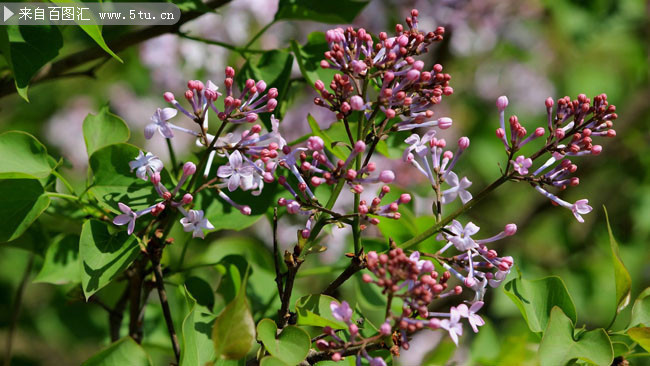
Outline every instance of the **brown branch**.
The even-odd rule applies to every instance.
[[[282,275],[280,271],[279,252],[277,237],[277,228],[278,222],[277,211],[277,207],[274,207],[273,222],[273,252],[275,272],[276,276],[275,281],[277,285],[278,293],[281,300],[283,297],[283,292]]]
[[[286,279],[283,291],[282,292],[282,300],[281,307],[278,313],[278,328],[281,329],[288,323],[291,316],[289,309],[291,296],[294,284],[294,281],[299,268],[303,261],[304,260],[299,259],[299,254],[292,254],[287,251],[285,254],[285,260],[288,270],[285,275]],[[298,252],[297,248],[294,252]]]
[[[34,85],[43,81],[69,76],[89,75],[85,72],[79,73],[71,73],[72,70],[91,61],[108,57],[106,52],[98,46],[95,46],[69,55],[53,63],[48,67],[45,68],[31,80],[30,85]],[[178,23],[172,25],[154,26],[139,29],[129,34],[123,35],[117,39],[107,43],[110,49],[118,53],[134,45],[167,33],[177,33],[182,25],[205,14],[201,12],[193,11],[182,14]],[[11,76],[0,79],[0,98],[10,95],[16,92],[14,80]],[[232,0],[210,0],[205,5],[212,9],[218,8],[230,2]]]
[[[165,321],[167,326],[176,360],[178,364],[180,361],[180,348],[178,338],[175,332],[171,313],[163,280],[163,275],[160,261],[162,254],[162,246],[157,238],[152,238],[149,244],[150,259],[152,263],[152,267],[155,278],[155,282],[162,308]]]
[[[123,316],[129,297],[130,290],[128,285],[127,285],[123,294],[120,298],[111,312],[109,312],[109,327],[111,342],[114,342],[120,339],[120,330],[123,320]]]
[[[355,355],[365,348],[365,350],[369,352],[382,349],[390,349],[384,342],[380,340],[379,342],[369,344],[350,347],[345,350],[339,352],[343,357],[348,356]],[[321,361],[331,360],[333,352],[327,351],[316,352],[310,349],[310,352],[305,360],[308,365],[313,365]]]
[[[129,335],[138,343],[142,343],[143,333],[142,329],[143,323],[140,317],[140,307],[142,288],[144,276],[143,277],[144,263],[142,258],[137,258],[132,266],[128,269],[127,274],[129,281],[129,315],[130,313],[129,322]]]
[[[333,296],[335,291],[346,281],[353,275],[366,267],[365,256],[362,249],[352,259],[349,265],[334,281],[330,283],[326,289],[322,291],[323,295]]]

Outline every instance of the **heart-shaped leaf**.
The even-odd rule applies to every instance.
[[[316,294],[318,295],[310,295],[302,297],[296,302],[296,311],[298,315],[298,319],[297,324],[300,325],[322,327],[329,326],[335,329],[344,329],[348,326],[343,322],[339,321],[334,318],[331,311],[330,305],[332,301],[339,302],[330,296]]]
[[[618,313],[628,305],[630,301],[631,287],[631,278],[629,273],[622,261],[619,254],[619,247],[613,235],[605,206],[603,206],[605,213],[610,242],[611,251],[614,268],[614,273],[616,288],[616,313]]]
[[[247,276],[245,276],[239,291],[235,298],[221,313],[217,318],[213,327],[212,338],[216,356],[218,358],[233,360],[244,358],[253,345],[255,340],[255,325],[246,297],[246,280]]]
[[[45,146],[30,134],[20,131],[10,131],[0,135],[0,156],[3,156],[0,160],[0,178],[44,178],[50,175],[52,168],[49,162],[49,158]]]
[[[209,309],[199,304],[192,295],[188,288],[186,282],[185,293],[186,297],[192,309],[185,318],[182,325],[182,344],[180,365],[185,366],[204,365],[208,362],[214,359],[215,355],[214,347],[212,347],[211,332],[212,325],[216,317]]]
[[[106,285],[123,271],[137,256],[140,252],[140,247],[134,236],[128,234],[124,231],[112,232],[113,227],[109,227],[107,223],[96,220],[88,220],[83,225],[79,245],[79,249],[81,264],[81,280],[84,293],[87,299]]]
[[[45,210],[50,205],[50,200],[38,180],[34,179],[0,179],[0,242],[9,242],[21,236],[29,227]]]
[[[113,144],[127,142],[130,136],[129,128],[123,120],[109,111],[108,106],[104,106],[96,115],[90,114],[84,119],[83,126],[83,133],[88,156],[91,156],[94,152],[103,147]]]
[[[130,337],[127,336],[113,343],[105,349],[101,351],[83,363],[82,366],[121,366],[125,365],[134,366],[151,366],[153,363],[145,350]]]
[[[304,360],[308,353],[311,345],[310,337],[306,331],[296,326],[291,325],[284,328],[280,334],[276,337],[277,329],[275,322],[270,319],[263,319],[258,323],[257,330],[257,339],[261,341],[268,352],[273,356],[279,359],[283,362],[289,365],[295,365]]]
[[[575,340],[574,335],[574,327],[571,319],[568,318],[558,306],[552,308],[549,320],[538,352],[542,366],[551,366],[564,365],[573,360],[577,359],[599,365],[611,365],[614,356],[611,342],[605,330],[601,328],[594,330],[581,333]]]
[[[573,302],[564,283],[559,277],[553,276],[535,280],[515,279],[509,282],[503,287],[506,294],[517,306],[526,320],[531,331],[536,332],[543,332],[547,325],[553,307],[559,307],[566,316],[570,319],[574,325],[577,320],[577,313]]]

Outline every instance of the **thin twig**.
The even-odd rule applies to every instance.
[[[173,349],[177,363],[180,363],[180,348],[178,338],[174,329],[173,321],[164,285],[163,275],[160,260],[162,253],[162,244],[161,246],[156,237],[150,243],[150,259],[152,263],[153,272],[155,277],[155,282],[162,308],[164,317],[168,330]]]
[[[13,304],[9,329],[6,341],[5,357],[4,366],[9,366],[11,365],[13,338],[18,322],[22,303],[22,299],[26,285],[29,281],[29,276],[30,276],[34,260],[35,254],[31,252],[22,279],[16,291]]]
[[[349,265],[335,280],[330,283],[326,289],[322,291],[322,294],[332,296],[337,289],[353,275],[361,270],[366,267],[365,256],[363,252],[363,248],[361,248],[359,252],[355,254],[351,261]]]
[[[275,272],[276,275],[275,280],[277,287],[279,296],[282,300],[283,296],[282,275],[280,271],[279,254],[277,235],[277,228],[278,222],[277,211],[277,207],[274,207],[273,222],[273,253]]]
[[[290,315],[289,307],[295,278],[299,268],[302,263],[297,254],[289,254],[289,259],[285,259],[288,269],[287,273],[285,275],[286,279],[283,291],[283,294],[281,303],[281,307],[278,313],[278,328],[281,329],[289,322]]]

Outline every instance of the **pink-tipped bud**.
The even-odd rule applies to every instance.
[[[324,84],[321,80],[317,80],[314,85],[317,90],[319,91],[323,91],[325,89],[325,85]]]
[[[171,192],[167,191],[165,193],[164,191],[162,198],[166,201],[170,200],[172,197],[172,196]]]
[[[342,113],[348,113],[351,109],[351,107],[349,103],[347,102],[343,102],[341,105],[340,109]]]
[[[196,169],[196,165],[192,162],[186,162],[183,166],[183,175],[188,176],[189,176],[195,173],[197,168]]]
[[[545,100],[545,107],[549,109],[553,107],[554,103],[554,102],[553,98],[549,97]]]
[[[497,128],[496,131],[496,136],[499,138],[504,138],[505,134],[505,131],[501,128]]]
[[[151,176],[150,180],[154,185],[158,185],[160,183],[161,179],[160,173],[158,172],[154,172]]]
[[[385,170],[381,172],[379,176],[379,180],[383,183],[387,184],[393,182],[395,179],[395,175],[393,171],[391,170]]]
[[[262,80],[261,80],[257,82],[256,87],[258,92],[261,93],[265,91],[267,86],[267,84]]]
[[[316,343],[317,348],[322,351],[324,351],[328,349],[329,347],[329,343],[327,340],[323,339],[319,339]]]
[[[360,140],[356,142],[354,146],[354,150],[356,153],[360,153],[366,150],[366,143],[361,140]]]
[[[303,239],[308,239],[310,235],[310,233],[311,233],[309,229],[304,229],[301,231],[301,235]]]
[[[259,116],[255,113],[250,113],[246,115],[246,120],[248,123],[252,123],[256,121],[257,121],[258,117]]]
[[[451,160],[452,159],[454,154],[450,151],[448,150],[443,153],[443,159]]]
[[[508,105],[509,103],[508,98],[505,96],[501,96],[497,98],[496,105],[499,111],[504,111]]]
[[[388,322],[386,322],[382,324],[380,328],[380,333],[385,336],[387,336],[391,335],[392,331],[392,328]]]
[[[251,211],[252,212],[250,207],[246,205],[247,206],[243,206],[240,208],[240,212],[244,215],[248,216],[251,215]]]
[[[505,224],[504,232],[507,236],[511,236],[515,234],[517,231],[517,225],[513,223],[511,223],[506,225]]]
[[[378,225],[380,222],[381,221],[377,218],[372,218],[368,221],[373,225]]]
[[[267,112],[271,112],[274,111],[277,106],[278,103],[276,99],[272,98],[267,103],[265,109],[266,107]]]
[[[465,277],[464,284],[465,286],[470,288],[476,285],[476,280],[472,277],[467,277],[466,279]]]
[[[346,179],[350,180],[354,180],[356,178],[357,174],[356,170],[350,169],[346,171]]]
[[[357,95],[355,95],[351,97],[350,101],[350,105],[353,111],[354,110],[360,110],[364,109],[364,104],[363,98]]]
[[[279,94],[277,88],[271,88],[267,94],[269,97],[270,98],[277,98]]]
[[[593,145],[591,149],[591,153],[594,155],[599,155],[602,151],[602,146],[600,145]]]
[[[390,187],[388,186],[382,186],[382,192],[383,194],[387,194],[390,193]]]
[[[190,204],[193,200],[193,196],[191,194],[187,193],[182,197],[182,200],[183,204]]]
[[[274,182],[275,179],[272,173],[270,172],[264,172],[263,177],[264,182],[266,183],[270,183]]]
[[[320,63],[321,68],[325,69],[329,68],[330,64],[325,60],[321,60]]]
[[[307,146],[310,150],[319,151],[323,149],[324,147],[324,142],[322,138],[317,136],[312,136],[308,138],[307,142]]]
[[[536,137],[540,137],[544,135],[545,133],[545,129],[541,127],[537,127],[539,128],[536,128],[534,133]]]
[[[235,74],[235,70],[232,67],[228,66],[227,66],[225,70],[225,73],[226,77],[231,78],[233,78]]]
[[[460,286],[456,286],[454,289],[454,293],[457,295],[459,295],[463,292],[463,288]]]
[[[372,282],[372,278],[369,274],[365,273],[364,275],[363,273],[362,280],[366,283],[370,283]]]
[[[342,358],[341,354],[338,352],[334,353],[331,357],[332,361],[337,362],[339,362]]]
[[[440,320],[436,318],[431,318],[428,323],[428,327],[434,330],[439,329],[440,327]]]
[[[359,194],[363,193],[364,189],[362,185],[357,184],[352,187],[352,190],[355,192],[353,193]]]
[[[395,110],[389,108],[385,110],[385,114],[387,118],[391,119],[395,117],[396,113]]]
[[[416,81],[419,79],[420,75],[420,71],[413,69],[412,69],[407,72],[406,77],[409,81]]]
[[[410,194],[406,193],[404,193],[400,195],[399,202],[401,204],[406,204],[410,202],[412,198]]]
[[[470,144],[470,142],[469,138],[464,136],[465,137],[461,137],[458,141],[458,145],[460,149],[464,150],[468,148]]]
[[[358,326],[354,323],[351,323],[349,326],[349,330],[351,335],[354,335],[358,334],[359,330]]]
[[[174,94],[170,92],[165,92],[163,96],[166,102],[170,103],[174,101],[175,99]]]
[[[452,126],[453,122],[453,121],[451,118],[447,117],[443,117],[438,119],[438,127],[441,129],[447,129]]]

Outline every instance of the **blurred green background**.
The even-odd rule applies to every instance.
[[[414,7],[419,8],[422,30],[444,24],[447,38],[425,60],[428,66],[440,62],[451,75],[454,94],[443,101],[436,113],[454,118],[454,137],[469,135],[472,147],[460,162],[460,171],[472,180],[474,193],[496,178],[505,155],[493,132],[498,123],[494,100],[501,94],[511,98],[507,113],[515,113],[529,131],[545,123],[544,98],[607,93],[610,104],[617,105],[616,138],[605,140],[602,156],[578,159],[581,185],[566,192],[568,202],[587,197],[594,210],[580,225],[567,210],[554,207],[524,184],[509,183],[471,210],[464,219],[478,224],[484,237],[500,231],[505,223],[515,222],[519,228],[518,235],[496,243],[498,252],[512,255],[524,278],[533,279],[553,274],[563,278],[578,308],[578,326],[584,324],[589,329],[608,325],[615,309],[613,269],[602,205],[606,205],[623,260],[633,279],[632,299],[650,284],[650,87],[650,2],[639,0],[440,0],[420,1],[372,0],[354,23],[375,32],[390,30]],[[132,127],[132,143],[145,144],[142,130],[156,107],[164,105],[161,96],[165,90],[181,93],[188,78],[223,80],[223,68],[229,63],[240,67],[245,60],[225,49],[168,34],[122,52],[123,65],[111,59],[98,68],[94,78],[61,78],[31,87],[29,105],[15,94],[0,99],[0,132],[16,129],[30,132],[46,144],[52,155],[66,157],[68,173],[81,183],[86,170],[81,124],[84,117],[106,103]],[[57,286],[31,282],[42,266],[42,247],[33,261],[14,338],[14,365],[74,365],[82,362],[108,342],[107,314],[99,305],[80,302],[74,295],[75,285]],[[530,332],[517,309],[499,288],[489,293],[484,311],[488,324],[476,338],[468,328],[457,351],[447,338],[441,341],[438,333],[429,333],[413,341],[411,351],[403,353],[402,365],[445,364],[449,358],[458,365],[481,364],[519,365],[534,364],[538,337]],[[184,32],[241,46],[273,18],[278,1],[256,0],[237,0],[183,27]],[[6,340],[15,294],[29,260],[30,252],[20,248],[20,242],[0,246],[0,340]],[[269,224],[261,223],[243,232],[224,232],[209,236],[206,241],[191,242],[189,257],[216,260],[228,252],[269,246]],[[290,140],[308,132],[306,113],[314,113],[325,126],[335,118],[312,106],[313,90],[301,81],[295,66],[291,100],[282,127]],[[260,49],[285,48],[293,38],[303,44],[310,32],[331,28],[316,22],[295,22],[275,23],[253,46]],[[169,358],[166,335],[160,312],[154,309],[147,314],[145,346],[159,365]],[[303,268],[308,276],[322,261],[337,268],[346,264],[339,253],[350,250],[351,242],[342,234],[335,240],[347,247],[330,249],[320,259],[313,255]],[[59,56],[93,45],[75,26],[61,28],[66,42]],[[299,278],[297,285],[301,294],[325,287],[337,271]],[[361,295],[354,280],[341,289],[344,298],[353,299]],[[154,138],[144,146],[164,156],[166,149],[161,139]],[[107,40],[119,38],[128,28],[104,28]],[[630,307],[619,315],[614,330],[626,326]],[[425,195],[427,190],[406,179],[409,190]],[[282,247],[289,247],[296,234],[288,228]],[[633,359],[630,364],[650,364],[649,360]],[[66,226],[66,222],[50,216],[50,221]],[[169,262],[179,250],[172,247]],[[196,274],[208,279],[213,275],[203,272]],[[175,141],[178,149],[189,141]]]

